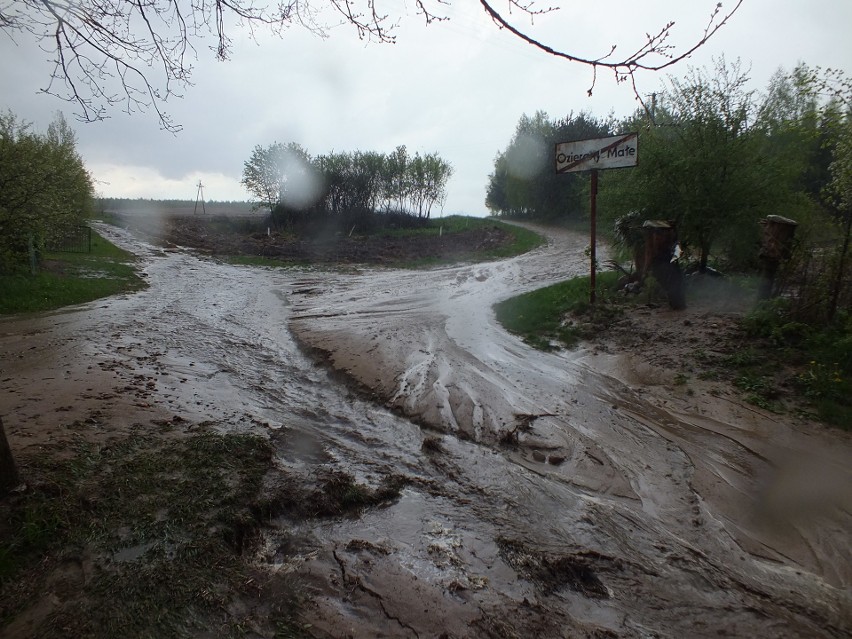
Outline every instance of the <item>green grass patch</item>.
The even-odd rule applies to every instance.
[[[733,353],[724,356],[720,360],[726,367],[739,370],[744,369],[746,370],[765,367],[767,363],[763,349],[758,349],[753,346],[739,349]]]
[[[426,236],[437,237],[497,227],[513,235],[519,248],[527,251],[541,244],[544,240],[539,234],[519,226],[490,218],[482,218],[454,215],[443,218],[431,219],[428,225],[416,228],[402,229],[382,229],[377,235],[392,237],[411,237]]]
[[[779,393],[775,377],[771,375],[762,375],[758,373],[746,372],[736,377],[733,382],[737,388],[743,391],[746,401],[761,408],[775,412],[783,412],[783,406],[779,400]]]
[[[819,418],[827,423],[849,430],[852,426],[852,372],[848,357],[850,337],[847,335],[845,339],[838,340],[839,348],[814,347],[807,353],[813,358],[799,371],[794,380],[794,386],[804,395]]]
[[[792,366],[793,370],[789,385],[799,398],[809,405],[815,416],[827,423],[846,429],[852,428],[852,316],[842,311],[831,325],[814,325],[792,318],[788,300],[774,299],[763,303],[744,319],[743,326],[749,336],[762,339],[767,345],[763,353],[765,367],[778,369]]]
[[[513,236],[513,240],[510,244],[483,252],[482,257],[488,259],[500,259],[525,253],[536,248],[544,243],[544,238],[540,235],[534,232],[524,228],[505,223],[492,221],[491,223],[509,233]]]
[[[91,253],[47,253],[43,255],[38,275],[0,275],[0,314],[47,311],[69,305],[87,302],[119,293],[137,290],[145,287],[146,283],[135,272],[135,256],[119,248],[93,232],[92,249]]]
[[[121,226],[123,219],[120,215],[112,211],[103,210],[96,213],[91,217],[95,220],[99,221],[116,226]]]
[[[620,307],[610,303],[610,293],[619,277],[618,272],[606,272],[597,274],[597,303],[593,307],[589,302],[590,280],[588,276],[576,278],[515,297],[495,305],[497,320],[509,331],[520,336],[527,343],[544,351],[559,347],[570,347],[594,331],[611,322],[623,312]]]
[[[456,215],[439,218],[432,218],[422,225],[410,227],[391,228],[381,227],[373,234],[384,237],[420,237],[424,236],[435,237],[445,234],[450,234],[486,228],[495,224],[494,220]]]

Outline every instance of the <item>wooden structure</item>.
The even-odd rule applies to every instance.
[[[789,259],[791,255],[797,222],[793,220],[776,215],[771,215],[760,221],[762,225],[762,235],[761,250],[759,256],[762,266],[762,277],[759,294],[762,299],[770,298],[776,295],[775,286],[776,277],[781,264]]]

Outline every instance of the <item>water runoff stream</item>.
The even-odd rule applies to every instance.
[[[280,521],[280,540],[299,538],[298,548],[274,567],[299,573],[313,596],[305,616],[316,636],[393,637],[760,637],[848,637],[852,631],[852,569],[849,562],[850,504],[850,438],[816,431],[727,399],[702,396],[687,402],[668,396],[651,371],[617,355],[602,357],[586,350],[546,353],[531,349],[497,325],[491,306],[498,301],[585,271],[584,237],[548,231],[548,245],[511,260],[422,271],[362,270],[351,272],[235,267],[182,250],[163,251],[111,226],[101,229],[111,240],[140,255],[150,289],[44,317],[42,329],[53,341],[78,340],[77,347],[93,360],[124,357],[157,372],[155,400],[170,410],[229,429],[264,432],[276,443],[280,467],[306,479],[333,468],[375,487],[390,476],[406,479],[399,499],[351,517]]]

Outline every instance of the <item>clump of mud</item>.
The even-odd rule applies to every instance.
[[[519,541],[502,538],[497,540],[501,557],[521,576],[534,584],[544,594],[551,594],[566,587],[589,598],[606,599],[610,597],[609,592],[593,567],[596,560],[604,559],[601,555],[590,551],[560,555],[547,554],[531,549]]]
[[[310,519],[348,515],[356,516],[367,508],[390,504],[398,498],[402,489],[409,481],[402,475],[388,475],[374,488],[357,482],[351,474],[332,469],[323,473],[319,479],[319,487],[303,485],[290,479],[268,489],[264,497],[253,505],[256,517],[267,520],[278,516],[286,516],[301,519]]]

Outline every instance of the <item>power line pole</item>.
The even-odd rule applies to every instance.
[[[206,214],[206,210],[204,201],[203,186],[200,179],[197,185],[197,192],[195,206],[194,210],[194,214],[197,214],[197,209],[200,198],[200,202],[201,200],[203,214]]]

